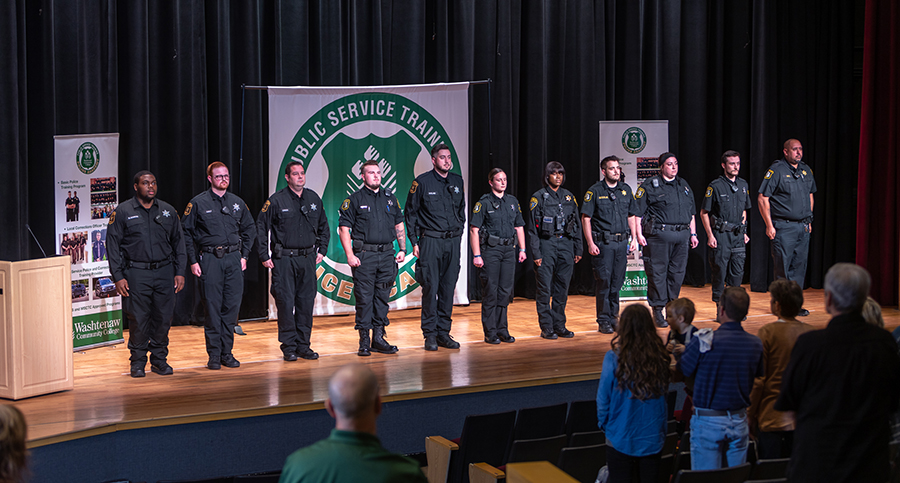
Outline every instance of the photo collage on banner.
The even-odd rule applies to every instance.
[[[350,313],[354,312],[353,279],[338,237],[338,215],[341,202],[363,185],[359,167],[367,160],[378,160],[383,175],[382,187],[392,190],[404,208],[413,180],[419,175],[433,169],[430,152],[433,146],[442,143],[450,146],[453,163],[452,172],[461,175],[468,190],[468,83],[372,87],[268,87],[270,160],[269,165],[269,193],[285,188],[284,167],[292,161],[300,162],[306,170],[306,186],[321,196],[331,232],[331,238],[326,256],[317,268],[317,295],[313,315]],[[399,269],[390,297],[390,309],[421,307],[421,290],[414,276],[416,259],[410,249]],[[467,277],[460,276],[455,289],[454,304],[467,304]],[[464,230],[461,239],[461,253],[468,254],[468,230]],[[269,296],[269,318],[276,317],[275,301]],[[464,255],[459,262],[464,271]]]
[[[646,179],[659,173],[658,156],[668,150],[668,121],[600,121],[600,160],[607,156],[614,155],[622,159],[620,163],[625,181],[635,193],[642,182]],[[639,247],[638,253],[629,253],[626,276],[620,295],[621,300],[630,300],[647,299],[647,280]],[[598,179],[602,178],[598,159]]]
[[[55,136],[56,236],[56,254],[71,257],[72,286],[73,346],[76,351],[123,341],[121,297],[117,295],[107,262],[106,237],[109,218],[117,205],[118,140],[119,134]]]

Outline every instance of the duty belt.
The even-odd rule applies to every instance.
[[[715,230],[721,232],[732,232],[736,234],[739,234],[743,232],[743,225],[724,221],[718,221],[716,224]]]
[[[427,236],[433,238],[451,238],[456,237],[461,235],[461,230],[447,231],[442,231],[422,230],[422,235]]]
[[[660,224],[656,225],[661,231],[683,231],[688,229],[690,225],[684,224]]]
[[[779,218],[773,217],[773,220],[782,221],[791,223],[808,224],[812,222],[807,218],[800,220],[794,220],[782,218]]]
[[[153,270],[159,268],[164,267],[172,263],[172,260],[167,259],[167,260],[158,261],[154,262],[140,262],[128,260],[126,263],[128,268],[148,269]]]
[[[282,248],[280,256],[284,257],[286,256],[290,257],[297,256],[306,256],[314,252],[316,247],[314,246],[303,248]]]
[[[565,233],[559,233],[561,234],[556,234],[546,235],[539,237],[542,239],[562,238],[563,238],[567,236],[567,234]]]
[[[599,232],[593,232],[592,235],[595,241],[599,241],[608,243],[613,242],[620,242],[627,241],[628,235],[627,233],[614,233],[603,231]]]
[[[355,245],[352,250],[355,252],[361,252],[365,251],[378,252],[393,251],[393,242],[389,243],[381,244],[370,244],[362,243],[358,249]]]
[[[235,244],[233,245],[207,246],[202,246],[200,251],[210,253],[215,253],[217,257],[221,257],[220,252],[222,255],[236,251],[240,250],[240,244]]]

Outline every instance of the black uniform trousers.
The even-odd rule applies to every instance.
[[[536,268],[536,306],[540,327],[543,332],[564,331],[566,324],[565,310],[567,302],[569,284],[574,270],[574,248],[572,239],[564,235],[560,236],[553,235],[548,238],[541,238],[540,248],[542,257],[541,265]]]
[[[680,289],[684,279],[688,255],[690,235],[690,230],[675,231],[657,230],[655,234],[646,237],[647,244],[642,251],[645,270],[648,282],[648,301],[650,306],[656,308],[664,308],[667,303],[679,297]]]
[[[416,263],[415,273],[416,279],[422,288],[422,304],[421,325],[424,337],[450,334],[452,318],[453,296],[459,274],[460,246],[460,237],[444,238],[435,238],[424,236],[419,239],[419,257]]]
[[[491,247],[484,243],[481,248],[481,254],[484,265],[478,271],[482,284],[482,324],[485,337],[491,339],[500,335],[509,336],[507,310],[511,299],[516,265],[517,248],[512,245]]]
[[[124,310],[129,322],[129,336],[128,347],[131,353],[130,359],[133,365],[145,365],[147,361],[147,352],[150,351],[150,362],[157,365],[166,361],[168,353],[168,334],[175,306],[174,273],[174,263],[155,269],[144,269],[129,267],[124,270],[124,278],[128,281],[129,297],[122,297]]]
[[[223,258],[218,258],[212,253],[205,252],[201,253],[199,263],[201,270],[200,282],[209,316],[205,325],[204,330],[208,355],[212,357],[219,357],[232,353],[234,338],[234,328],[236,324],[243,292],[243,273],[241,269],[241,251],[234,251],[224,254]]]
[[[608,322],[614,326],[619,313],[619,293],[624,282],[627,264],[627,255],[628,241],[595,242],[600,251],[598,255],[592,257],[592,265],[595,281],[596,319],[598,324]]]
[[[726,284],[730,287],[740,286],[743,277],[746,255],[746,249],[743,233],[725,232],[714,232],[718,248],[709,248],[708,254],[711,271],[712,293],[712,301],[718,302]]]
[[[775,278],[780,279],[784,278],[795,281],[803,288],[806,274],[810,234],[806,223],[773,218],[773,223],[776,233],[771,245]]]
[[[360,260],[360,267],[350,267],[354,281],[354,293],[356,305],[355,325],[354,329],[370,330],[376,327],[383,327],[389,324],[388,317],[390,292],[397,275],[398,269],[394,257],[393,250],[380,252],[372,251],[363,251],[355,254]]]
[[[313,307],[316,295],[316,253],[312,252],[307,255],[287,256],[273,260],[271,293],[276,303],[278,322],[278,338],[283,353],[302,353],[310,349]]]

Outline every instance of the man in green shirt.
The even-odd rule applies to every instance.
[[[336,421],[335,427],[328,438],[294,452],[287,458],[279,483],[336,483],[365,481],[369,483],[387,482],[417,482],[426,483],[427,479],[416,462],[406,457],[391,453],[382,447],[376,435],[376,421],[381,411],[381,403],[377,378],[367,367],[359,364],[350,364],[342,367],[333,374],[329,382],[329,396],[325,403],[325,408]]]

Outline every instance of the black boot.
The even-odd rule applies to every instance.
[[[663,307],[653,307],[653,316],[656,327],[663,328],[669,327],[663,314]]]
[[[369,329],[359,329],[359,345],[358,356],[367,356],[371,355],[370,348],[370,344]]]
[[[372,349],[373,351],[385,354],[392,354],[398,352],[398,347],[390,344],[384,339],[385,333],[384,327],[374,327],[372,335]]]

